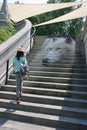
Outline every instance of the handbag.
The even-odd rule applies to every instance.
[[[26,75],[28,71],[28,67],[27,66],[23,61],[20,65],[20,72],[22,75]]]

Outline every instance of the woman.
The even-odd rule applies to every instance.
[[[20,66],[22,62],[23,63],[27,65],[27,60],[25,56],[24,57],[24,53],[23,48],[19,47],[17,51],[17,53],[13,60],[13,65],[16,77],[16,103],[19,104],[20,102],[20,98],[22,95],[22,91],[23,81],[23,77],[25,77],[21,74],[20,70]],[[29,70],[27,70],[28,78],[29,76]]]

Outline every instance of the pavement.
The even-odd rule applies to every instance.
[[[0,119],[0,130],[56,130],[58,129],[54,128],[42,126],[31,124],[20,122],[7,119],[1,118]]]

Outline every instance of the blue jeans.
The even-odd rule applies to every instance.
[[[16,97],[19,98],[20,98],[20,93],[22,89],[23,85],[23,79],[20,74],[21,73],[17,73],[15,74],[16,76]]]

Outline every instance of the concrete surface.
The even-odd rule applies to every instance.
[[[30,124],[16,121],[13,121],[8,119],[0,118],[0,130],[58,130],[55,128],[53,128],[41,126]]]

